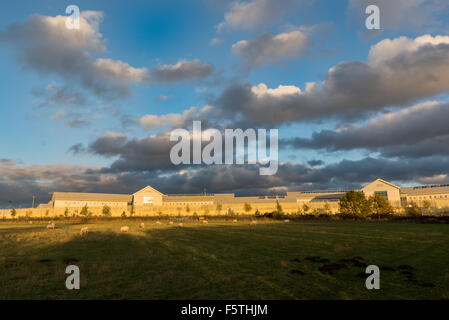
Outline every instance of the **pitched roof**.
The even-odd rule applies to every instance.
[[[373,181],[374,182],[369,183],[361,188],[363,189],[369,185],[370,185],[377,182],[381,182],[395,188],[400,189],[401,189],[400,187],[387,181],[380,178],[377,179]]]
[[[122,194],[117,194],[95,193],[88,193],[66,192],[54,192],[53,195],[52,200],[61,200],[84,201],[105,201],[128,202],[132,202],[132,195]]]
[[[133,195],[143,192],[147,192],[156,193],[160,195],[164,195],[162,193],[150,186],[147,186],[143,188],[133,194]]]

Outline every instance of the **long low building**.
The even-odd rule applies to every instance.
[[[286,195],[242,197],[229,193],[186,195],[165,195],[149,185],[133,194],[76,193],[72,192],[54,192],[49,204],[40,205],[40,208],[79,208],[86,206],[91,208],[107,206],[114,208],[125,208],[129,206],[163,208],[173,210],[178,210],[190,207],[210,207],[220,205],[225,209],[236,208],[248,203],[254,209],[262,209],[271,208],[278,203],[289,208],[297,208],[306,204],[316,208],[322,207],[326,205],[335,211],[340,198],[345,194],[346,190],[335,190],[307,191],[287,192]],[[381,179],[377,179],[358,190],[363,192],[366,196],[379,195],[388,199],[397,209],[413,202],[421,204],[425,201],[431,201],[438,206],[449,206],[449,185],[410,187],[401,187]]]

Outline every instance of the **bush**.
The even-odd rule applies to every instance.
[[[407,215],[415,217],[423,215],[422,214],[421,209],[416,203],[412,201],[406,208],[406,213]]]
[[[111,208],[109,206],[105,205],[104,207],[103,205],[102,212],[103,216],[108,217],[112,216],[111,215]]]
[[[17,212],[15,208],[14,207],[11,211],[11,216],[14,218],[17,214]]]
[[[371,203],[365,196],[363,192],[355,191],[351,190],[351,191],[346,192],[344,196],[339,200],[340,215],[344,217],[358,218],[365,217],[370,213],[371,209]]]
[[[122,218],[126,218],[126,213],[124,210],[121,215]]]
[[[248,214],[252,209],[251,205],[247,203],[244,204],[244,209],[245,213],[246,213]]]

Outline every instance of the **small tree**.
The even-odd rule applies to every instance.
[[[307,214],[310,209],[310,205],[309,207],[305,202],[303,205],[303,210],[304,214]]]
[[[339,200],[340,213],[341,215],[351,217],[363,217],[367,216],[370,212],[371,208],[371,204],[369,200],[365,197],[364,193],[357,191],[349,191]]]
[[[392,205],[390,203],[385,197],[378,195],[374,195],[370,197],[371,208],[374,215],[375,213],[379,219],[382,215],[392,214],[394,213],[394,209]]]
[[[281,214],[283,211],[283,209],[278,200],[276,200],[276,213],[277,213]]]
[[[126,218],[126,213],[124,210],[121,215],[122,218]]]
[[[216,209],[217,214],[220,215],[220,213],[222,209],[222,204],[217,204]]]
[[[69,209],[67,208],[65,208],[64,215],[66,218],[68,217],[69,213]]]
[[[133,203],[130,207],[130,211],[129,209],[130,213],[130,216],[133,216],[135,213],[135,207]]]
[[[432,205],[430,201],[428,200],[424,200],[423,202],[423,206],[426,210],[426,212],[430,212],[430,211],[432,207]]]
[[[10,213],[13,219],[17,214],[17,212],[15,208],[12,208]]]
[[[246,213],[248,214],[252,209],[251,205],[249,203],[245,203],[244,206],[244,208],[243,208],[245,212]]]
[[[422,215],[421,208],[416,204],[417,203],[413,201],[407,206],[406,211],[407,215],[415,217],[420,216]]]
[[[329,204],[329,203],[326,202],[324,206],[324,210],[326,214],[330,214],[331,212],[331,208]]]
[[[187,204],[185,209],[188,214],[190,211],[190,209],[189,204],[188,206]]]
[[[109,206],[105,205],[104,205],[102,209],[102,214],[106,217],[112,216],[111,215],[111,208]]]
[[[82,209],[80,213],[80,215],[87,217],[89,212],[88,209],[87,203]]]

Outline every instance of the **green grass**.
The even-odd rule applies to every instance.
[[[55,230],[45,230],[45,223],[0,223],[0,299],[449,299],[449,225],[439,224],[356,222],[292,222],[288,224],[267,220],[251,227],[248,221],[235,223],[223,221],[210,221],[208,225],[195,222],[184,222],[183,229],[164,222],[161,226],[146,220],[146,230],[139,230],[137,221],[104,221],[87,224],[58,222]],[[405,264],[413,267],[418,282],[408,282],[398,271],[380,271],[380,290],[366,290],[365,279],[356,276],[365,269],[348,264],[348,269],[337,270],[333,275],[322,274],[318,269],[323,264],[304,260],[309,256],[319,256],[334,262],[342,258],[363,257],[368,264],[395,267]],[[77,259],[81,275],[81,290],[66,290],[65,259]],[[79,236],[79,231],[85,224],[89,226],[89,235],[84,238]],[[128,234],[118,233],[122,225],[131,226]],[[290,273],[294,268],[303,271],[304,275]],[[434,283],[434,288],[423,287],[423,283]],[[301,262],[293,262],[293,258],[299,258]]]

